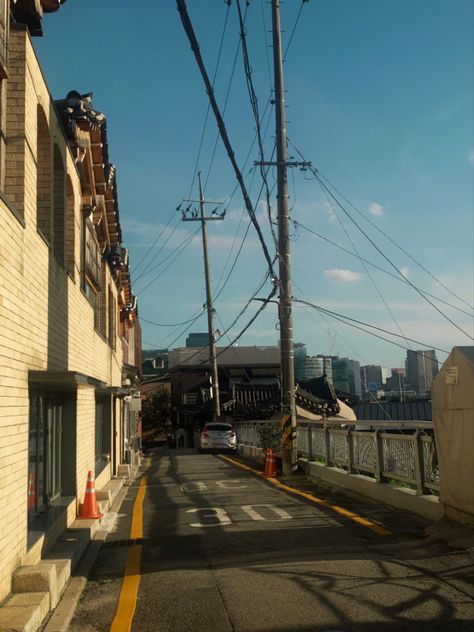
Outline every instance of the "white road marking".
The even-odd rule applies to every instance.
[[[224,509],[220,508],[196,508],[194,509],[190,509],[185,513],[192,513],[207,512],[202,514],[202,519],[215,519],[217,522],[209,524],[204,524],[200,522],[194,523],[190,523],[190,526],[196,528],[200,528],[220,526],[231,524],[231,521],[227,513]]]
[[[273,521],[277,520],[276,518],[272,518],[268,519],[259,513],[255,508],[264,508],[272,512],[277,515],[279,520],[287,520],[292,519],[292,516],[285,511],[273,505],[269,504],[257,504],[255,505],[248,505],[242,506],[242,510],[251,518],[256,521]]]
[[[243,484],[242,483],[241,479],[224,479],[226,480],[216,481],[216,485],[219,487],[223,489],[243,489],[247,488],[247,485]]]

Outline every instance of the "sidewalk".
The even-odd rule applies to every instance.
[[[48,632],[66,631],[69,620],[64,624],[66,611],[71,609],[71,617],[78,599],[87,580],[86,570],[92,566],[102,543],[107,535],[107,513],[112,508],[119,507],[138,471],[138,466],[131,468],[127,466],[128,470],[122,469],[121,476],[110,480],[102,489],[96,492],[99,508],[104,517],[100,520],[77,519],[65,530],[51,550],[35,565],[21,566],[16,570],[12,579],[12,593],[0,609],[0,632],[37,632],[51,613],[54,612],[44,630]],[[56,624],[60,622],[61,628]]]

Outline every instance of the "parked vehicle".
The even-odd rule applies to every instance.
[[[237,439],[236,434],[231,424],[218,422],[208,422],[204,427],[200,434],[199,448],[199,452],[212,451],[230,451],[235,452],[237,449]]]

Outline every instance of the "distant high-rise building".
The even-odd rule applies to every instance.
[[[368,365],[361,367],[360,371],[362,392],[374,397],[376,397],[377,393],[386,382],[388,371],[389,370],[379,365]]]
[[[321,377],[322,375],[326,375],[329,381],[332,382],[332,363],[331,358],[321,355],[316,356],[307,356],[305,360],[305,379],[308,380],[314,378]]]
[[[190,333],[186,340],[186,348],[195,348],[204,347],[208,346],[209,342],[209,335],[206,331],[205,333],[199,332],[201,333]]]
[[[332,356],[332,381],[335,389],[348,393],[361,396],[360,362],[348,358],[340,358],[337,356]]]
[[[400,401],[404,401],[405,397],[405,369],[401,368],[391,368],[391,376],[387,378],[386,385],[386,391],[390,391],[393,393],[397,393]]]
[[[301,381],[306,379],[305,370],[305,362],[307,355],[306,345],[303,343],[294,343],[294,357],[295,379],[297,381]]]
[[[417,395],[422,396],[429,394],[433,380],[438,371],[438,361],[434,350],[407,350],[406,365],[406,382],[416,390]]]

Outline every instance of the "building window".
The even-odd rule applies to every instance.
[[[66,181],[66,203],[65,226],[65,240],[66,262],[66,269],[72,279],[75,279],[76,267],[76,233],[75,210],[75,203],[74,192],[70,176],[67,174]]]
[[[86,296],[93,308],[94,312],[94,327],[105,339],[107,335],[107,317],[106,294],[106,286],[105,282],[106,272],[105,263],[102,259],[101,253],[94,225],[89,217],[85,217],[83,224],[83,289]]]
[[[110,462],[111,443],[110,398],[107,397],[97,396],[96,401],[95,432],[95,475],[97,476]]]
[[[63,401],[59,394],[40,392],[30,395],[29,434],[28,501],[28,518],[30,522],[39,513],[46,510],[54,500],[61,496],[61,456]]]
[[[99,291],[101,287],[101,257],[100,250],[94,226],[89,218],[85,218],[84,269],[86,279]]]
[[[65,260],[65,190],[66,186],[64,165],[60,150],[56,144],[54,147],[54,185],[53,189],[54,193],[53,200],[53,248],[55,255],[60,263],[64,266]]]
[[[111,348],[115,350],[116,346],[117,324],[117,307],[116,302],[111,288],[109,285],[108,294],[108,341]]]
[[[52,233],[52,207],[51,184],[51,150],[50,135],[46,117],[42,108],[38,105],[37,110],[37,194],[36,198],[37,208],[37,229],[49,243],[51,243]]]

